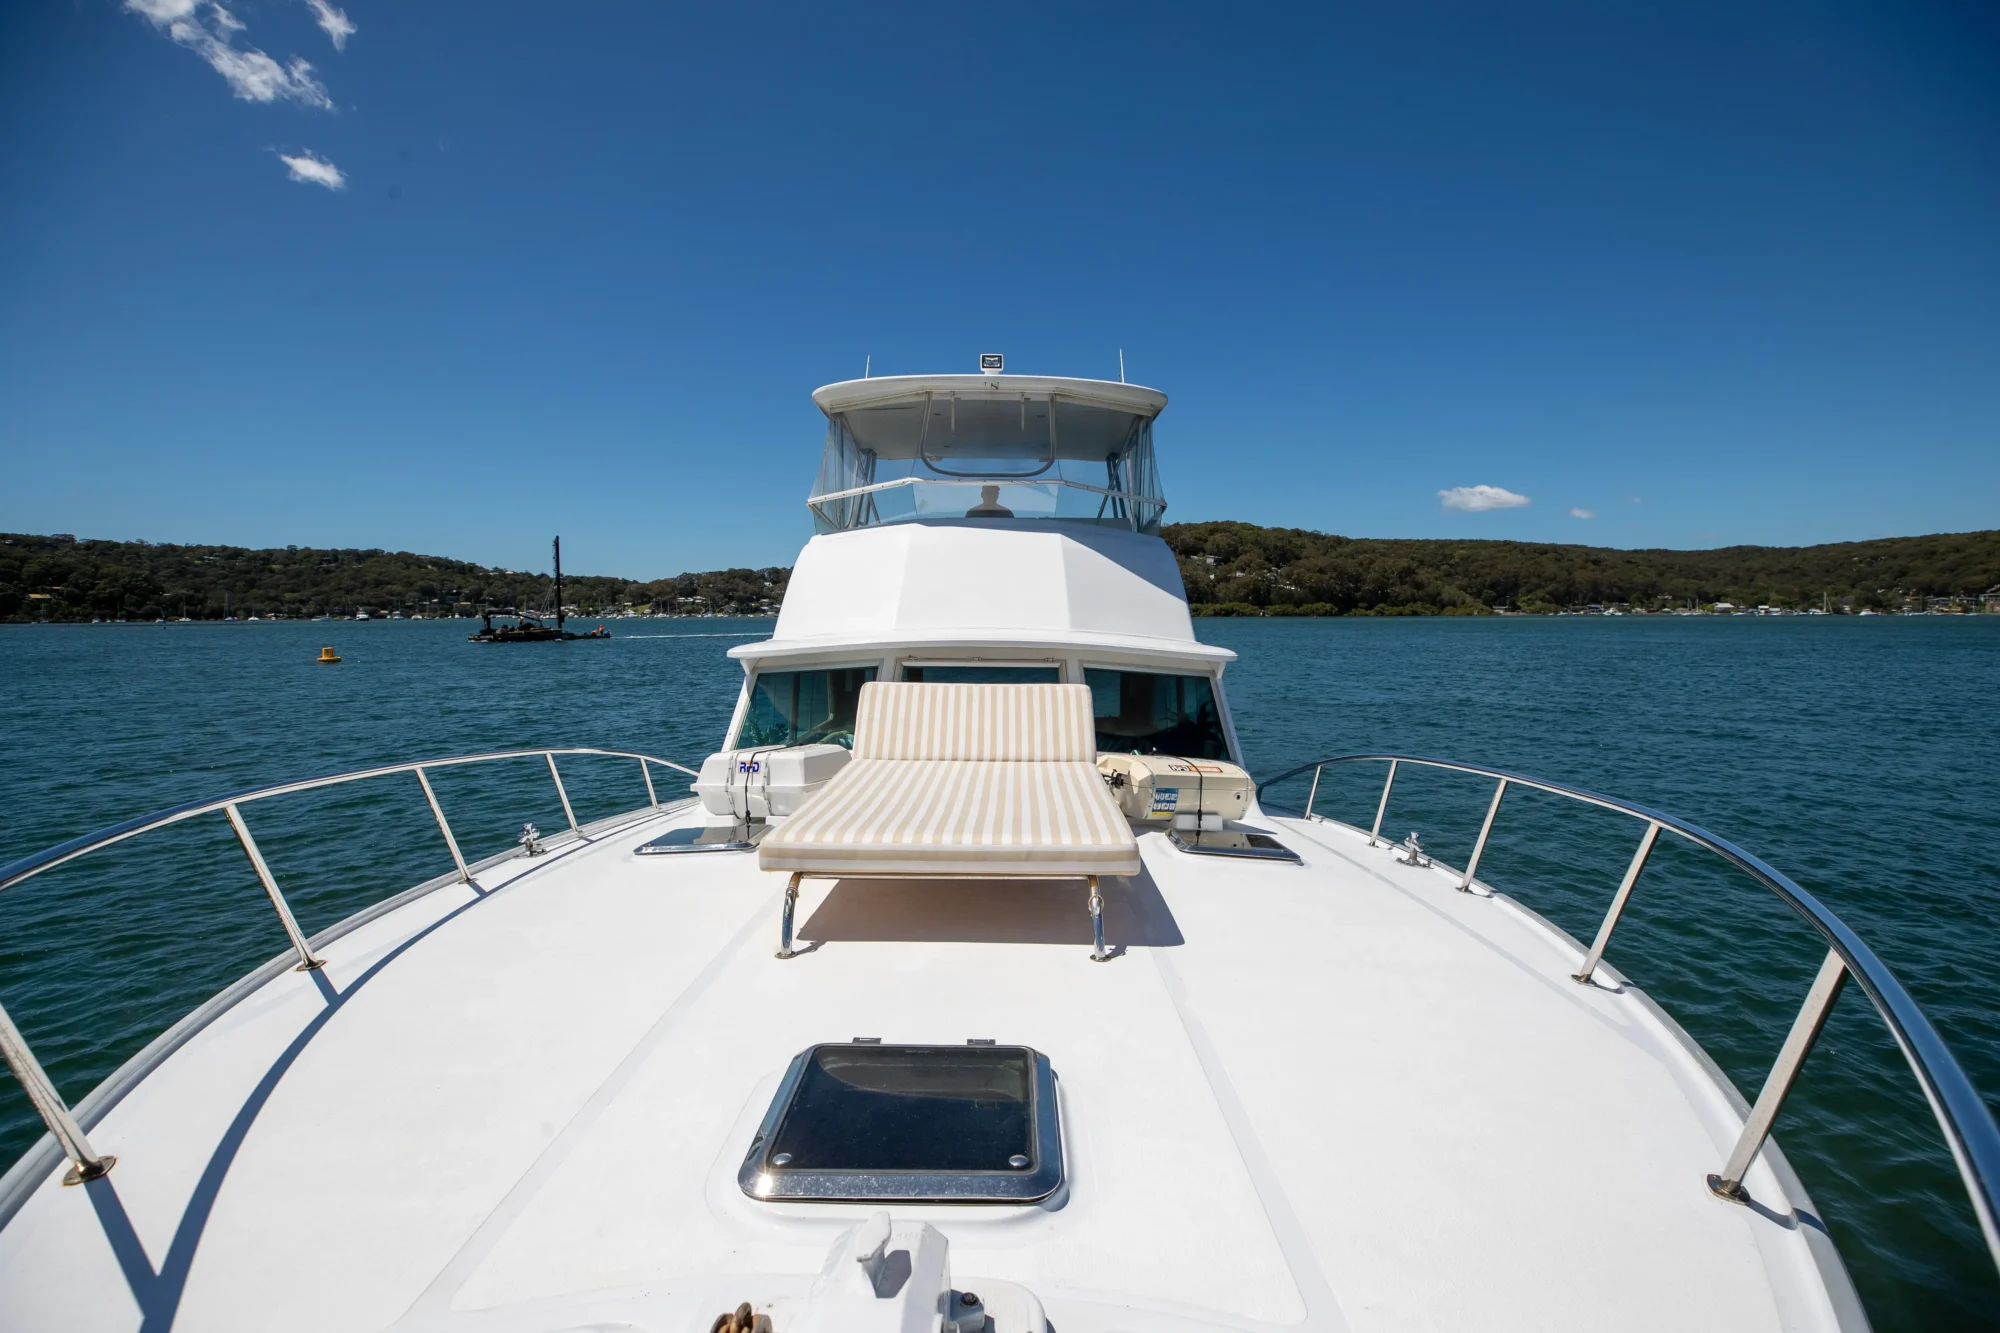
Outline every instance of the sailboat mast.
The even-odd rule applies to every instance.
[[[559,535],[554,538],[553,546],[554,554],[554,590],[555,594],[557,629],[561,631],[564,623],[562,577],[560,558],[560,539]]]

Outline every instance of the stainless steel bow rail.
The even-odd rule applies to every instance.
[[[586,747],[562,747],[484,753],[389,765],[236,792],[130,820],[66,842],[0,868],[0,891],[106,846],[206,814],[224,813],[272,903],[299,960],[295,970],[308,971],[324,965],[311,949],[239,809],[253,801],[402,773],[414,773],[455,863],[460,882],[472,883],[471,872],[428,776],[429,770],[506,760],[544,758],[572,834],[583,837],[556,761],[558,755],[633,759],[639,763],[651,810],[661,808],[651,773],[652,764],[697,777],[693,769],[642,753]],[[63,1183],[75,1184],[102,1176],[117,1162],[115,1157],[98,1154],[5,1009],[0,1005],[0,1052],[71,1164]]]
[[[1261,790],[1312,771],[1304,818],[1326,820],[1312,811],[1323,770],[1333,764],[1385,762],[1389,765],[1369,837],[1371,847],[1381,843],[1381,830],[1399,767],[1413,765],[1496,779],[1497,783],[1458,889],[1469,893],[1503,799],[1511,786],[1551,793],[1646,821],[1645,830],[1574,981],[1590,985],[1618,921],[1661,833],[1669,832],[1720,855],[1771,891],[1825,940],[1829,950],[1722,1171],[1707,1177],[1709,1188],[1724,1200],[1745,1201],[1742,1180],[1764,1143],[1802,1065],[1816,1041],[1846,980],[1851,976],[1870,1000],[1910,1065],[1936,1117],[1965,1185],[1997,1269],[2000,1264],[2000,1128],[1938,1033],[1892,972],[1843,921],[1795,882],[1754,855],[1700,827],[1651,808],[1577,788],[1488,767],[1410,755],[1357,753],[1301,765],[1259,784]]]

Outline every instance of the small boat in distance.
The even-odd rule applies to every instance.
[[[560,536],[553,541],[555,625],[550,627],[538,614],[530,612],[512,612],[515,624],[495,627],[491,610],[482,612],[482,630],[467,637],[471,643],[529,643],[609,639],[608,630],[601,625],[587,633],[581,634],[565,631],[560,556]]]

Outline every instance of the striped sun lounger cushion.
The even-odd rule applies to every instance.
[[[1081,684],[946,684],[870,682],[861,688],[854,733],[854,759],[1072,762],[1095,764],[1095,727],[1089,687]]]
[[[1127,875],[1139,872],[1138,844],[1094,767],[1095,750],[1089,691],[1084,685],[988,685],[872,683],[862,687],[855,732],[855,758],[800,811],[761,841],[758,860],[762,869],[846,874]]]

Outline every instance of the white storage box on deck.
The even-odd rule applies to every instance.
[[[693,786],[712,824],[778,820],[791,816],[851,759],[850,751],[833,743],[783,747],[750,747],[708,755]]]
[[[1223,821],[1243,818],[1256,788],[1243,768],[1219,760],[1196,760],[1166,755],[1102,754],[1097,764],[1121,810],[1129,820],[1184,823],[1188,827],[1221,828]]]

